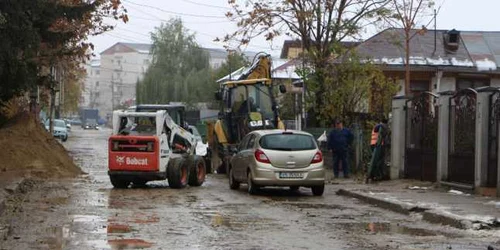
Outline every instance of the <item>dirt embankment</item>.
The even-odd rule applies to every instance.
[[[19,177],[52,178],[73,177],[83,172],[74,163],[63,146],[55,139],[39,124],[33,119],[27,115],[23,114],[12,119],[4,126],[0,128],[0,176],[4,178],[9,176],[14,177]]]

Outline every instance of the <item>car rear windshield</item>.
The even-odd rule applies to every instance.
[[[316,149],[316,145],[313,138],[309,135],[297,134],[274,134],[270,135],[266,135],[261,138],[259,142],[260,146],[264,149],[274,150],[291,151],[309,150]]]

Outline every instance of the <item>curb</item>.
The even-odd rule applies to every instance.
[[[475,222],[464,218],[458,215],[443,212],[431,209],[420,207],[414,204],[401,202],[396,200],[392,200],[376,197],[359,192],[342,189],[337,190],[337,195],[345,196],[349,197],[356,198],[369,204],[375,205],[379,207],[403,214],[408,215],[412,213],[422,213],[422,219],[428,222],[437,224],[441,224],[451,226],[460,229],[472,229]]]

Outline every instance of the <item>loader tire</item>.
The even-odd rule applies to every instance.
[[[206,174],[206,167],[204,159],[199,156],[193,155],[188,157],[187,164],[189,168],[189,179],[188,184],[191,186],[200,186],[204,183]]]
[[[189,170],[186,164],[184,164],[184,160],[182,158],[178,158],[172,160],[167,169],[168,181],[170,187],[173,188],[178,189],[183,188],[188,184],[189,174]]]

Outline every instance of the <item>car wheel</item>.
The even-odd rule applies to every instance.
[[[110,176],[110,179],[111,183],[115,189],[116,188],[123,189],[128,187],[130,183],[129,181],[126,181],[118,177],[114,176]]]
[[[67,141],[68,137],[69,136],[66,136],[62,138],[62,141],[65,142]]]
[[[234,190],[239,189],[240,185],[240,183],[234,179],[234,177],[233,168],[230,168],[229,171],[229,185],[230,189]]]
[[[178,188],[183,188],[188,184],[189,174],[189,170],[186,164],[183,164],[184,160],[181,158],[177,158],[179,159],[172,160],[168,167],[167,168],[168,182],[170,187],[173,188],[180,189]]]
[[[258,186],[254,184],[252,175],[251,171],[248,171],[247,178],[247,189],[249,194],[253,195],[257,193],[259,189],[259,187]]]
[[[295,192],[297,192],[299,190],[300,186],[290,186],[289,189],[290,187],[290,191]]]
[[[189,156],[187,163],[189,170],[189,179],[188,184],[191,186],[200,186],[204,183],[206,174],[206,168],[204,159],[200,156],[192,155],[193,156]]]
[[[318,185],[320,186],[315,186],[311,187],[312,192],[314,196],[319,196],[323,195],[324,191],[324,185]]]

